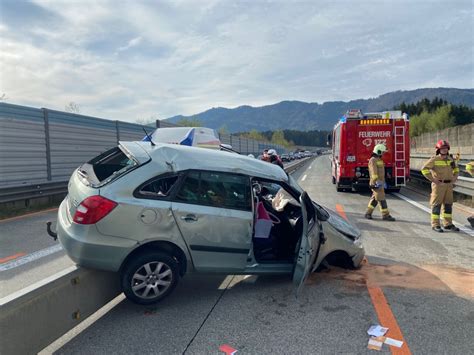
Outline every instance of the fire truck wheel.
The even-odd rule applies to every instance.
[[[345,188],[343,188],[338,185],[336,185],[336,188],[337,192],[344,192],[345,190]]]

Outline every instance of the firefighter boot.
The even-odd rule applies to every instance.
[[[365,214],[365,218],[368,219],[372,219],[372,213],[374,209],[377,205],[378,203],[373,194],[371,198],[369,201],[369,203]]]
[[[461,230],[453,224],[451,224],[443,227],[445,230],[453,231],[457,232]]]
[[[446,230],[458,232],[460,229],[453,224],[452,217],[452,203],[446,203],[442,205],[443,209],[443,215],[444,223],[443,228]]]
[[[389,221],[395,221],[395,218],[392,217],[389,213],[389,212],[386,200],[385,199],[380,201],[380,208],[382,215],[382,220]]]
[[[372,216],[373,208],[371,208],[370,204],[366,211],[365,216],[366,219],[373,219]]]
[[[473,229],[474,227],[474,216],[471,216],[467,218],[467,219]]]
[[[433,230],[440,233],[444,232],[440,225],[440,215],[441,205],[439,204],[434,204],[432,205],[431,222],[432,230]]]

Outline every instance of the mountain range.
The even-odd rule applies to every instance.
[[[321,104],[298,101],[284,101],[274,104],[260,107],[242,106],[230,109],[221,107],[213,108],[203,112],[189,116],[180,115],[168,118],[169,122],[176,123],[182,119],[197,120],[205,127],[217,129],[224,127],[231,133],[249,131],[253,129],[260,131],[287,129],[306,131],[311,130],[330,130],[341,116],[349,109],[360,109],[364,112],[373,112],[389,110],[402,103],[415,103],[425,98],[432,100],[436,97],[443,99],[452,104],[465,105],[474,109],[474,89],[440,88],[425,88],[421,89],[390,92],[374,98],[353,100],[348,102],[340,101],[325,102]]]

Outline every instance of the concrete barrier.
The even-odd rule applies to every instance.
[[[465,156],[474,155],[474,145],[473,141],[474,133],[474,123],[461,126],[457,126],[434,132],[428,132],[416,137],[411,137],[411,154],[425,153],[428,154],[434,154],[434,147],[437,141],[441,139],[448,140],[451,146],[451,153],[455,154],[459,152],[461,154],[461,158],[466,159]]]
[[[114,273],[95,271],[73,266],[22,290],[0,299],[0,354],[4,355],[17,354],[36,354],[120,294],[121,290],[118,274]]]

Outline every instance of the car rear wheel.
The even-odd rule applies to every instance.
[[[171,256],[162,252],[148,252],[139,255],[130,260],[124,267],[121,278],[122,288],[127,298],[136,303],[144,305],[152,304],[160,301],[170,294],[177,285],[179,277],[178,262]]]

